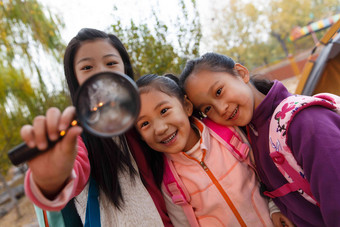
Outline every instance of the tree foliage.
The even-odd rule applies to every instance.
[[[177,16],[176,20],[172,26],[178,30],[171,34],[167,25],[160,20],[157,14],[153,10],[153,17],[155,26],[154,29],[150,29],[150,25],[146,23],[137,24],[131,19],[129,26],[123,26],[118,18],[112,26],[112,32],[118,36],[122,40],[128,51],[132,61],[135,73],[137,78],[145,74],[153,73],[161,75],[167,73],[179,74],[183,68],[187,60],[199,55],[199,46],[201,38],[201,30],[198,11],[195,0],[188,1],[190,2],[185,4],[184,0],[180,0],[179,3],[181,7],[181,14]],[[168,38],[171,36],[176,38],[172,40]],[[190,9],[188,6],[190,3]]]
[[[319,20],[332,15],[335,13],[340,2],[339,0],[293,0],[289,1],[279,0],[272,0],[269,5],[269,8],[265,11],[271,24],[270,29],[270,33],[280,44],[286,56],[292,51],[293,46],[288,44],[288,38],[292,29],[297,26],[301,27],[305,26],[314,20]]]
[[[57,16],[53,15],[36,0],[0,0],[0,91],[0,163],[1,169],[4,173],[9,165],[9,161],[7,157],[8,150],[16,145],[21,141],[19,133],[20,129],[24,124],[32,122],[33,117],[44,113],[49,106],[56,106],[63,107],[69,103],[67,92],[62,88],[58,90],[48,90],[45,85],[46,80],[50,78],[46,75],[42,75],[41,64],[40,60],[46,56],[40,56],[41,51],[52,57],[53,63],[60,63],[64,45],[61,41],[60,30],[63,26],[62,21]],[[32,83],[32,77],[35,77],[36,82]]]
[[[211,46],[214,50],[228,55],[251,68],[257,66],[283,58],[296,51],[296,45],[288,40],[291,30],[296,26],[302,27],[313,21],[319,20],[334,14],[337,10],[340,0],[294,0],[290,1],[280,0],[273,0],[269,1],[261,0],[254,1],[238,0],[230,0],[222,4],[215,1],[215,5],[211,28],[211,38],[209,42]],[[314,44],[312,39],[305,39],[305,46],[313,47]]]

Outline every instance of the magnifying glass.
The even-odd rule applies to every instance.
[[[137,86],[133,80],[126,75],[114,72],[102,72],[92,76],[80,86],[75,96],[76,118],[71,124],[71,126],[78,125],[82,126],[84,130],[96,136],[103,137],[111,137],[122,134],[132,127],[139,114],[140,108],[140,98]],[[30,148],[24,143],[21,144],[15,147],[8,152],[8,156],[10,160],[14,165],[18,165],[29,160],[42,153],[54,146],[56,142],[50,142],[48,148],[42,151],[37,148]],[[64,136],[66,132],[62,131],[60,134],[60,139]]]

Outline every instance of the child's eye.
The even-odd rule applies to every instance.
[[[165,114],[169,109],[170,108],[165,108],[161,110],[161,114]]]
[[[205,108],[204,107],[203,113],[206,114],[210,111],[211,107],[209,106]]]
[[[117,62],[110,62],[106,64],[109,66],[113,66],[117,64]]]
[[[222,88],[221,88],[217,90],[216,93],[216,97],[220,96],[220,95],[222,92]]]
[[[83,67],[82,66],[81,70],[89,70],[93,68],[92,66],[88,65]]]
[[[148,125],[150,123],[146,121],[140,124],[140,128],[142,128]]]

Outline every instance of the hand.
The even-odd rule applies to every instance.
[[[28,164],[31,170],[33,179],[47,198],[52,199],[61,190],[71,173],[76,155],[77,155],[77,136],[81,134],[82,128],[78,126],[73,126],[67,130],[65,136],[52,147],[52,148],[29,161]],[[34,120],[32,125],[27,125],[23,126],[20,133],[22,138],[30,148],[37,147],[41,150],[47,149],[48,145],[48,140],[52,141],[57,141],[59,138],[59,132],[68,128],[75,115],[75,107],[67,107],[62,114],[59,109],[52,107],[46,112],[46,116],[37,116]]]
[[[295,225],[284,215],[280,212],[277,212],[272,214],[272,220],[274,224],[275,227],[294,227]]]

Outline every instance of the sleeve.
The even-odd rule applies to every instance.
[[[314,106],[302,111],[295,116],[289,128],[288,137],[288,145],[291,149],[297,161],[302,167],[306,176],[310,183],[312,193],[319,202],[322,215],[327,226],[340,226],[340,218],[339,214],[340,208],[340,136],[340,115],[323,107]]]
[[[171,221],[174,226],[175,227],[190,227],[190,225],[186,216],[181,206],[177,205],[173,203],[171,197],[166,192],[166,190],[163,184],[162,185],[162,192],[165,202],[166,207]]]
[[[66,205],[71,199],[79,194],[84,188],[89,178],[90,174],[90,165],[88,157],[88,153],[84,143],[79,135],[78,139],[78,143],[77,147],[78,151],[73,168],[71,175],[68,181],[62,191],[58,194],[54,200],[50,200],[45,197],[35,183],[32,177],[30,169],[27,172],[25,178],[25,190],[26,194],[31,201],[36,205],[42,209],[52,211],[57,211],[63,209]]]
[[[271,198],[269,199],[268,200],[268,205],[270,216],[272,219],[272,215],[275,213],[281,212],[280,210],[275,204]]]

